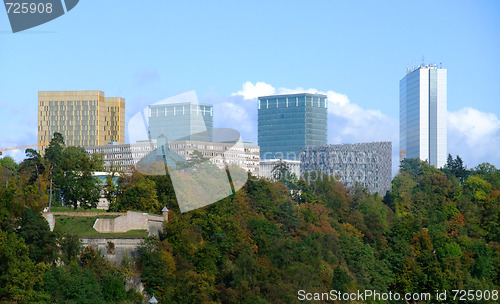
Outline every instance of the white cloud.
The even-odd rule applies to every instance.
[[[258,82],[257,81],[255,85],[248,81],[243,84],[243,86],[242,90],[232,94],[231,96],[236,96],[241,95],[246,100],[255,99],[260,96],[272,95],[275,94],[275,88],[270,85],[263,82]]]
[[[216,104],[214,112],[216,112],[218,117],[218,121],[223,122],[232,122],[234,128],[237,126],[240,132],[250,132],[254,130],[253,123],[247,110],[243,107],[235,103],[229,102],[225,102],[220,104]]]
[[[389,117],[384,114],[379,110],[365,109],[356,104],[351,102],[348,97],[344,94],[329,90],[325,92],[312,88],[306,89],[299,87],[293,89],[287,88],[275,88],[271,85],[264,82],[257,82],[255,85],[248,81],[243,84],[242,90],[232,94],[232,96],[241,96],[246,100],[255,100],[260,96],[276,94],[311,93],[326,94],[329,102],[328,107],[328,143],[334,144],[345,143],[370,142],[379,141],[392,141],[393,149],[393,171],[396,172],[398,167],[399,153],[399,125],[397,120]],[[257,105],[252,104],[253,108]]]
[[[232,94],[232,96],[240,95],[246,100],[254,100],[260,96],[276,94],[311,93],[325,94],[328,98],[329,130],[329,142],[334,143],[365,141],[395,140],[398,138],[397,125],[397,121],[385,115],[378,110],[364,109],[356,104],[350,102],[349,98],[345,95],[331,90],[325,92],[312,88],[306,89],[299,87],[293,89],[287,88],[275,88],[271,85],[264,82],[257,82],[255,85],[248,81],[243,84],[242,90]]]
[[[500,155],[499,151],[500,145],[500,120],[495,114],[482,112],[472,108],[467,107],[454,112],[448,112],[448,152],[454,156],[459,154],[469,168],[475,167],[478,163],[488,162],[498,167],[500,166]]]

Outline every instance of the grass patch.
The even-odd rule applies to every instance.
[[[54,232],[66,232],[74,234],[80,238],[143,238],[147,237],[148,233],[146,230],[133,230],[123,233],[100,233],[95,230],[93,226],[97,218],[116,218],[117,216],[103,214],[98,216],[92,217],[73,216],[61,215],[55,215],[55,223]]]

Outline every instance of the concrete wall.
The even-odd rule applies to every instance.
[[[97,231],[101,233],[123,233],[132,230],[140,230],[144,229],[149,231],[149,235],[158,235],[162,231],[165,218],[162,216],[145,213],[129,211],[125,214],[113,219],[97,219],[93,227]]]
[[[55,217],[53,213],[42,213],[42,215],[47,221],[49,225],[50,231],[53,231],[55,226]]]
[[[149,214],[148,219],[148,226],[149,236],[158,236],[161,231],[162,233],[163,229],[163,225],[166,220],[164,216],[154,215]]]
[[[77,216],[88,217],[96,217],[102,215],[115,215],[119,216],[122,215],[126,215],[126,213],[124,212],[79,212],[70,211],[66,212],[49,212],[52,213],[55,215]]]
[[[42,213],[42,216],[46,219],[49,224],[50,230],[53,231],[55,226],[55,215],[80,216],[89,217],[93,217],[101,215],[119,215],[117,218],[111,219],[106,218],[102,219],[97,219],[93,226],[95,230],[101,233],[123,233],[132,230],[146,230],[149,232],[149,236],[158,236],[163,229],[164,222],[168,222],[168,211],[163,214],[163,216],[139,212],[129,211],[126,213],[109,212],[105,213],[78,212],[54,212],[56,213],[46,212]]]
[[[119,263],[126,257],[134,261],[137,255],[137,250],[139,246],[143,243],[144,239],[127,239],[105,238],[84,238],[79,240],[83,247],[91,246],[95,249],[100,251],[102,256],[107,260],[114,263]]]

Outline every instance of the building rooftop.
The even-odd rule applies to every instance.
[[[420,64],[419,66],[415,67],[412,68],[408,67],[407,68],[406,74],[409,74],[413,72],[414,71],[421,69],[438,69],[437,64]],[[440,69],[442,69],[441,65],[439,68]]]
[[[327,95],[315,93],[295,93],[291,94],[281,94],[273,95],[261,96],[257,98],[260,99],[264,99],[274,97],[289,97],[308,96],[316,96],[327,97]]]
[[[202,106],[213,107],[213,105],[211,104],[202,103],[194,102],[175,102],[171,103],[157,103],[149,105],[150,108],[163,107],[161,108],[168,106],[173,106],[190,105],[195,105]]]

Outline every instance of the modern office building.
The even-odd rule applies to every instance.
[[[150,139],[156,139],[162,134],[166,137],[168,142],[179,140],[211,141],[212,130],[213,126],[213,106],[208,104],[200,104],[192,102],[184,102],[180,103],[168,103],[164,104],[160,103],[154,104],[149,106],[149,135]]]
[[[194,151],[199,151],[206,158],[219,167],[223,169],[225,165],[237,165],[246,171],[251,173],[255,176],[259,176],[259,147],[248,143],[236,146],[232,143],[222,143],[191,141],[176,141],[172,142],[168,142],[168,148],[177,155],[181,156],[183,160],[189,160]],[[85,148],[88,153],[102,153],[104,156],[104,167],[106,171],[116,170],[121,171],[127,171],[131,169],[157,149],[157,142],[155,140],[139,142],[134,144],[124,144],[112,143],[102,146],[90,146]],[[172,158],[176,161],[180,159]]]
[[[120,144],[116,142],[112,142],[107,145],[95,146],[88,146],[84,148],[90,155],[95,153],[104,155],[104,167],[107,172],[114,170],[119,171],[129,171],[142,159],[148,155],[153,151],[157,149],[156,141],[150,142],[149,140],[132,144]]]
[[[422,65],[414,69],[408,70],[407,74],[400,82],[400,155],[405,158],[419,158],[438,168],[442,167],[446,164],[447,152],[447,69],[437,68],[436,65]]]
[[[329,176],[338,176],[341,182],[347,187],[351,187],[358,183],[359,185],[367,187],[369,191],[373,193],[378,192],[381,196],[391,189],[392,142],[374,142],[372,143],[362,143],[348,144],[326,145],[301,149],[300,169],[302,177],[306,173],[311,174],[311,178],[326,178]]]
[[[195,151],[198,151],[202,153],[203,157],[210,159],[210,161],[221,169],[228,165],[236,165],[255,176],[259,176],[259,154],[260,150],[258,146],[243,142],[242,144],[235,145],[234,143],[214,142],[186,141],[174,141],[169,143],[169,148],[187,160],[189,160]]]
[[[278,159],[299,160],[301,148],[323,145],[327,144],[327,96],[320,94],[301,93],[301,94],[276,95],[259,97],[258,114],[258,144],[260,148],[261,159]]]
[[[38,94],[38,144],[43,143],[50,142],[55,131],[63,135],[66,145],[73,146],[93,146],[104,145],[110,142],[116,142],[124,144],[125,140],[125,102],[123,98],[117,97],[105,97],[104,92],[98,91],[40,91]],[[41,152],[43,153],[47,146],[41,146]]]

